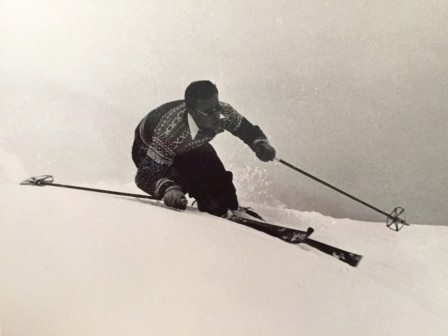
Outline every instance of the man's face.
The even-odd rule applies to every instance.
[[[200,99],[198,100],[194,109],[191,109],[191,114],[197,125],[201,130],[216,130],[220,125],[220,105],[217,93],[212,97],[204,100]]]

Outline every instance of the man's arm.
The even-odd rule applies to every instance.
[[[263,161],[272,161],[275,157],[275,149],[270,144],[260,127],[251,123],[228,104],[222,103],[223,112],[222,113],[225,118],[224,122],[224,128],[239,138],[249,146],[256,154],[258,158]]]
[[[164,203],[169,207],[180,209],[185,209],[188,203],[182,190],[180,185],[176,184],[169,176],[169,166],[158,163],[147,155],[143,160],[142,164],[138,169],[135,181],[138,187],[144,191],[161,199],[163,198]]]
[[[150,112],[140,123],[136,130],[136,134],[140,139],[142,150],[146,155],[139,164],[135,181],[138,187],[147,193],[157,197],[162,198],[167,190],[172,187],[176,187],[181,188],[175,182],[170,173],[170,167],[174,159],[174,154],[170,149],[168,145],[161,140],[159,135],[155,135],[154,132],[162,117],[172,109],[180,105],[184,102],[180,100],[167,103]]]
[[[148,156],[146,156],[142,161],[137,171],[135,179],[136,185],[145,192],[161,199],[169,188],[177,188],[181,190],[181,188],[174,180],[170,173],[169,165],[164,164],[160,163],[153,159]]]

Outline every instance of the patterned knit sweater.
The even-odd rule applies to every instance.
[[[222,109],[221,113],[223,117],[217,130],[208,132],[200,131],[193,140],[188,122],[188,114],[184,100],[178,100],[163,105],[148,113],[137,126],[135,134],[139,154],[141,158],[135,180],[138,187],[149,194],[162,198],[166,190],[171,187],[180,187],[176,181],[176,177],[172,175],[170,167],[174,161],[175,157],[197,148],[209,142],[218,134],[226,130],[239,138],[252,148],[259,142],[267,142],[266,137],[258,126],[253,125],[227,103],[220,102]]]

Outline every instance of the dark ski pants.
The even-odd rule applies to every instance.
[[[177,181],[189,196],[196,199],[199,210],[207,212],[217,216],[221,216],[227,213],[227,209],[234,210],[238,209],[238,202],[236,194],[236,190],[233,183],[233,176],[230,171],[226,171],[214,148],[209,143],[179,156],[175,159],[172,167],[174,175],[178,177]]]
[[[218,216],[226,215],[227,209],[236,210],[238,207],[238,202],[236,194],[236,190],[233,183],[233,176],[231,172],[225,170],[224,166],[213,147],[209,143],[176,157],[171,167],[172,175],[176,177],[176,182],[180,184],[184,192],[189,194],[189,196],[196,199],[199,210]],[[142,163],[143,159],[146,154],[147,149],[136,132],[135,139],[132,150],[132,158],[138,168]]]

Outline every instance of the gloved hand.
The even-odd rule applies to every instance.
[[[259,142],[255,147],[255,152],[257,157],[262,161],[266,162],[271,161],[275,158],[276,154],[275,150],[269,143],[265,142]]]
[[[166,191],[164,196],[163,199],[165,205],[172,208],[179,209],[183,210],[186,209],[188,201],[187,200],[184,193],[179,189],[175,188],[171,188]]]

